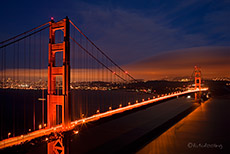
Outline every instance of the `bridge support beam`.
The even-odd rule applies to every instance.
[[[56,108],[60,106],[61,106],[62,119],[61,124],[65,125],[63,126],[68,126],[71,120],[70,117],[70,52],[69,31],[69,26],[70,28],[68,16],[66,18],[60,21],[56,22],[52,21],[50,22],[49,43],[49,55],[48,76],[48,86],[47,107],[47,124],[48,128],[50,128],[60,123],[57,119],[58,115],[57,114]],[[57,31],[59,30],[63,31],[64,35],[64,39],[62,43],[55,43],[55,32]],[[56,63],[56,58],[55,56],[57,52],[62,52],[63,54],[63,65],[61,66],[56,66],[55,61]],[[60,95],[59,93],[59,89],[56,88],[56,83],[57,85],[56,78],[58,76],[62,77],[62,91]]]

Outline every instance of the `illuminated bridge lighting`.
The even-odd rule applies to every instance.
[[[186,94],[191,93],[202,91],[206,91],[209,89],[207,88],[203,88],[201,89],[193,89],[178,93],[161,97],[153,99],[148,100],[143,102],[138,103],[123,107],[112,110],[112,109],[113,108],[109,107],[110,110],[106,112],[97,114],[86,118],[74,121],[73,121],[69,124],[73,125],[72,124],[78,125],[84,123],[86,123],[98,120],[98,119],[114,115],[115,114],[122,113],[122,112],[130,110],[136,108],[159,101],[174,97]],[[21,139],[17,138],[19,137],[14,137],[0,141],[0,149],[3,148],[8,147],[13,145],[18,144],[22,142],[28,141],[35,138],[40,137],[44,135],[49,135],[51,132],[56,131],[63,131],[62,125],[60,125],[50,128],[48,128],[37,130],[33,132],[31,132],[25,135],[20,135]]]

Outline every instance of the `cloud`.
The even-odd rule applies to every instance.
[[[230,11],[229,7],[229,3],[208,1],[181,1],[174,3],[162,3],[158,7],[147,10],[129,9],[122,7],[106,7],[106,5],[98,5],[85,3],[81,3],[83,9],[78,10],[79,15],[82,19],[84,30],[94,42],[116,61],[120,64],[125,64],[140,61],[126,66],[127,70],[137,78],[154,79],[164,78],[166,76],[171,77],[176,76],[191,75],[194,65],[201,65],[205,77],[224,76],[229,76],[229,73],[225,71],[229,69],[229,47],[219,47],[222,46],[229,46],[230,41],[229,34],[229,15]],[[145,58],[152,56],[151,58]]]
[[[138,78],[142,78],[147,80],[154,79],[159,79],[167,77],[169,78],[185,76],[189,76],[192,74],[194,66],[200,66],[202,70],[203,77],[207,78],[220,77],[230,77],[230,72],[227,70],[230,70],[230,47],[198,47],[194,48],[190,48],[172,51],[156,55],[134,63],[124,66],[134,77]]]
[[[211,37],[215,37],[213,44],[214,43],[215,43],[219,45],[224,45],[228,44],[229,46],[230,40],[230,31],[229,26],[230,28],[230,22],[229,18],[230,14],[230,7],[227,7],[227,9],[224,9],[211,12],[204,17],[205,25],[206,29],[205,32]]]
[[[172,12],[178,17],[180,16],[180,10],[186,9],[190,5],[194,5],[195,2],[189,3],[178,5],[179,6],[171,11],[160,10],[165,12],[158,15],[152,14],[147,15],[139,10],[132,9],[116,8],[108,8],[102,5],[103,6],[92,4],[85,3],[77,4],[82,7],[78,10],[78,15],[84,24],[80,25],[85,33],[101,48],[116,61],[121,64],[127,63],[148,57],[149,55],[153,55],[157,53],[177,49],[186,48],[200,46],[204,46],[210,44],[211,40],[204,34],[199,32],[195,33],[189,33],[184,29],[183,25],[172,26],[172,20],[168,16],[169,13]]]
[[[36,9],[41,17],[43,14],[47,19],[47,15],[52,14],[56,18],[69,15],[70,19],[76,23],[82,31],[118,64],[126,64],[144,59],[151,56],[158,57],[161,53],[164,54],[164,58],[170,61],[170,57],[174,57],[167,51],[177,50],[186,51],[190,48],[205,46],[230,46],[230,22],[229,18],[230,12],[229,6],[229,1],[213,1],[209,0],[205,1],[195,0],[191,1],[149,1],[145,3],[141,2],[125,1],[116,1],[102,2],[96,1],[92,2],[78,1],[69,1],[63,5],[63,3],[55,3],[54,5],[50,2],[44,2],[41,5],[42,8]],[[145,72],[139,70],[146,77],[148,73],[150,78],[154,76],[151,74],[162,76],[166,68],[164,69],[163,73],[156,67],[156,71],[150,70]],[[219,59],[211,59],[210,67],[213,63],[213,67],[222,62],[222,58],[225,60],[224,56]],[[173,65],[167,65],[168,70],[175,68],[177,65],[182,67],[180,61],[173,61]],[[186,70],[189,61],[189,67],[193,67],[194,57],[186,60]],[[185,55],[182,52],[174,58],[185,57],[191,57],[188,51]],[[203,60],[198,62],[201,64],[206,64],[210,59],[205,60],[206,56],[202,56]],[[153,60],[158,63],[158,67],[161,68],[161,64],[157,57]],[[37,18],[29,18],[33,21],[37,21]],[[202,54],[201,49],[200,51],[196,54]],[[43,9],[42,14],[41,13],[40,9]],[[45,10],[44,6],[48,6]],[[141,3],[141,6],[136,6]],[[227,53],[222,54],[227,55]]]

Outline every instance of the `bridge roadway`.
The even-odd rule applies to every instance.
[[[176,92],[172,94],[159,97],[151,99],[141,102],[123,107],[112,110],[107,111],[107,112],[96,114],[92,116],[82,119],[81,119],[71,122],[70,126],[64,128],[62,125],[59,125],[55,127],[38,130],[20,136],[12,137],[11,138],[0,141],[0,149],[23,143],[23,142],[31,140],[41,136],[48,135],[53,132],[63,131],[67,131],[70,130],[76,126],[81,124],[90,122],[95,121],[101,118],[108,117],[115,114],[121,113],[125,111],[140,107],[146,105],[159,101],[165,100],[171,98],[186,94],[197,92],[199,92],[199,89],[192,89],[194,90],[189,90],[181,92]],[[207,88],[202,88],[201,91],[206,91],[209,89]]]

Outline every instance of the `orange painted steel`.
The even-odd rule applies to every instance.
[[[60,138],[56,140],[48,143],[47,145],[47,149],[49,154],[64,154],[65,153],[65,149],[63,144],[63,140],[64,139]]]
[[[48,129],[57,125],[57,117],[56,106],[61,106],[62,110],[62,120],[61,124],[68,125],[70,122],[70,102],[69,104],[70,94],[70,52],[69,31],[69,20],[67,16],[66,18],[60,21],[56,22],[52,21],[50,22],[49,47],[49,55],[48,76],[48,85],[47,106],[47,123]],[[55,55],[58,51],[63,53],[63,65],[61,66],[55,66]],[[55,32],[57,31],[59,30],[63,31],[64,35],[64,41],[61,43],[55,43]],[[62,94],[57,94],[56,89],[56,77],[61,75],[62,79]]]
[[[195,66],[194,70],[195,78],[195,89],[198,89],[196,88],[201,89],[201,71],[199,67]]]

